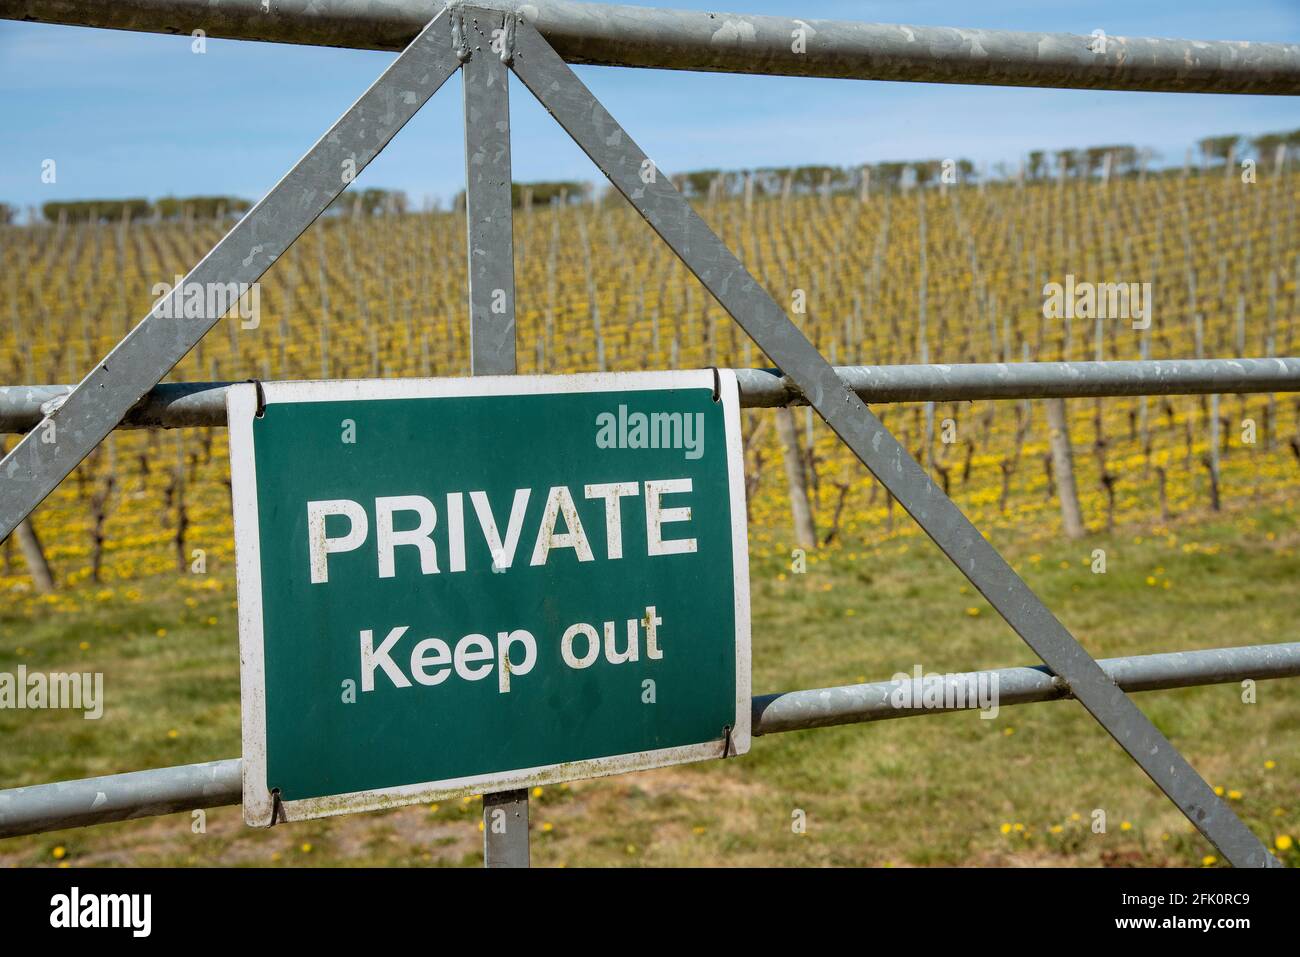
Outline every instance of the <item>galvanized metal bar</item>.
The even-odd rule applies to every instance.
[[[242,795],[240,759],[220,761],[18,788],[0,791],[0,838],[239,803]],[[1300,642],[1102,659],[1097,664],[1124,691],[1137,692],[1300,676]],[[891,698],[899,683],[891,681],[754,696],[752,703],[754,735],[762,735],[962,710],[894,708]],[[1012,668],[945,676],[945,688],[996,675],[1000,707],[1068,698],[1068,691],[1044,666]]]
[[[980,708],[980,704],[968,695],[972,688],[992,688],[999,707],[1071,698],[1068,686],[1044,665],[939,675],[932,679],[938,689],[934,699],[962,705],[931,707],[897,704],[915,700],[899,693],[909,682],[896,680],[756,696],[752,700],[754,734],[760,735]],[[1299,676],[1300,672],[1300,642],[1101,659],[1096,662],[1102,671],[1127,693]]]
[[[1140,710],[1126,697],[994,548],[871,411],[838,377],[832,367],[663,175],[534,28],[522,21],[517,28],[514,68],[521,80],[764,352],[772,358],[827,423],[1040,658],[1066,681],[1073,694],[1230,862],[1239,866],[1268,866],[1278,862]]]
[[[867,404],[921,401],[975,401],[1049,398],[1300,392],[1300,358],[1253,359],[959,364],[951,365],[836,366],[838,377]],[[117,428],[172,428],[225,425],[225,390],[230,382],[160,383],[129,411]],[[73,385],[0,386],[0,434],[26,432],[38,425],[48,409],[72,391]],[[735,369],[743,408],[769,408],[807,403],[776,369]]]
[[[194,382],[190,383],[165,383],[157,385],[129,410],[116,429],[177,428],[226,425],[225,396],[231,382]],[[77,386],[70,384],[28,385],[0,387],[0,434],[27,432],[39,425],[46,415],[58,407]]]
[[[0,838],[241,803],[242,795],[241,760],[233,759],[16,788],[0,791]]]
[[[1233,394],[1300,391],[1300,358],[1263,359],[1151,360],[1083,362],[1052,362],[839,366],[834,369],[840,380],[866,403],[933,401],[972,401],[1069,397],[1114,397],[1152,395]],[[777,370],[736,370],[743,405],[755,408],[807,403]]]
[[[99,363],[58,408],[45,416],[50,425],[27,435],[0,463],[0,540],[7,536],[221,318],[219,313],[190,318],[183,307],[188,291],[216,289],[242,288],[255,282],[383,148],[460,64],[450,43],[446,14],[439,14],[266,196],[190,271],[178,288],[158,301],[140,323]]]
[[[797,76],[1068,88],[1293,95],[1300,92],[1300,44],[1178,40],[911,26],[651,8],[564,0],[493,0],[479,5],[514,10],[529,20],[568,62],[666,69]],[[177,34],[201,28],[214,37],[375,49],[402,49],[424,25],[434,7],[428,0],[278,0],[268,8],[259,0],[0,0],[0,18]]]
[[[513,52],[514,18],[476,7],[459,6],[449,11],[462,65],[466,160],[466,210],[472,375],[509,375],[517,372],[516,355],[512,187],[510,154],[509,73],[507,63]],[[527,789],[483,795],[484,867],[529,867],[530,849]]]

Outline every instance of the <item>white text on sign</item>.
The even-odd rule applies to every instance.
[[[401,646],[410,626],[392,627],[377,647],[373,630],[360,631],[360,673],[362,693],[375,690],[377,673],[382,672],[392,687],[437,686],[453,675],[466,682],[484,680],[496,669],[499,693],[509,693],[512,678],[529,674],[537,663],[538,651],[536,638],[528,630],[498,631],[495,644],[484,634],[474,633],[463,636],[453,645],[438,637],[426,637],[409,646],[409,654]],[[560,657],[566,667],[580,671],[590,667],[603,655],[608,664],[615,665],[639,661],[644,633],[646,660],[662,660],[659,629],[663,623],[654,606],[647,606],[644,618],[602,622],[603,638],[594,625],[578,622],[565,629],[559,643]],[[620,625],[625,627],[624,647],[618,650]],[[400,662],[405,657],[409,667],[404,671]]]
[[[445,496],[443,548],[445,564],[440,564],[439,547],[433,537],[439,521],[438,509],[430,498],[419,495],[384,496],[373,500],[374,538],[379,579],[396,576],[395,551],[403,545],[417,549],[422,575],[467,571],[465,500],[467,495],[491,557],[494,570],[503,571],[514,565],[532,489],[516,488],[503,536],[492,505],[485,491],[451,492]],[[691,493],[692,478],[684,478],[584,485],[583,498],[602,501],[606,536],[605,559],[616,560],[623,557],[623,498],[636,498],[642,505],[648,556],[694,553],[698,548],[696,538],[664,539],[664,525],[690,522],[692,511],[689,506],[666,507],[663,496]],[[370,539],[370,514],[361,503],[348,499],[307,501],[307,530],[311,580],[313,584],[329,583],[329,555],[358,550]],[[572,494],[567,486],[549,487],[529,559],[530,566],[545,565],[553,549],[571,548],[582,563],[596,560]],[[347,532],[331,537],[325,530],[328,516],[341,516],[348,520]],[[415,517],[415,526],[397,529],[396,515],[406,512]],[[399,524],[411,525],[409,516]],[[562,519],[564,531],[556,530]]]

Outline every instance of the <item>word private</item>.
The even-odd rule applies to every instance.
[[[442,530],[444,560],[440,563],[435,533],[439,530],[439,511],[431,499],[422,495],[377,496],[370,511],[352,499],[308,501],[306,534],[312,584],[329,582],[329,555],[358,550],[368,541],[372,525],[379,578],[396,577],[396,548],[406,545],[417,550],[421,575],[467,571],[465,501],[468,497],[494,571],[503,572],[514,566],[533,489],[515,489],[503,534],[486,491],[450,492],[445,495]],[[691,521],[691,506],[666,507],[664,496],[692,492],[691,477],[660,480],[587,484],[582,487],[582,498],[599,502],[605,545],[601,555],[611,561],[623,558],[623,499],[642,501],[647,556],[693,553],[697,548],[696,538],[664,539],[664,525]],[[530,566],[544,566],[555,549],[571,549],[578,562],[591,562],[597,558],[573,495],[567,485],[549,487],[527,560]],[[329,519],[336,516],[347,520],[346,530],[333,537],[328,532]],[[413,526],[397,530],[398,515],[409,525],[411,515],[416,519]]]

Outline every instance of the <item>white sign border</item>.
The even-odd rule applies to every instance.
[[[357,380],[319,380],[236,384],[227,393],[240,646],[243,815],[249,826],[270,826],[274,820],[296,821],[535,786],[747,753],[751,742],[751,632],[747,523],[737,381],[732,369],[652,372]],[[330,796],[279,802],[278,814],[267,778],[265,686],[260,541],[255,460],[252,425],[260,400],[270,404],[470,396],[554,394],[713,388],[717,385],[723,407],[731,514],[736,640],[736,700],[729,752],[724,739],[683,746]]]

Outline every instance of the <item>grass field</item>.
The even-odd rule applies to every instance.
[[[543,788],[532,801],[532,846],[535,865],[1217,865],[1213,851],[1076,702],[1005,708],[991,721],[972,712],[762,737],[744,758]],[[239,688],[233,580],[226,567],[204,576],[161,576],[114,587],[81,586],[52,600],[15,603],[0,610],[0,668],[103,670],[108,707],[101,721],[86,721],[77,713],[0,711],[0,780],[11,786],[238,756]],[[1212,519],[1190,517],[1167,526],[1135,525],[1069,545],[1054,537],[997,532],[993,541],[1096,657],[1292,640],[1300,566],[1300,524],[1289,502],[1281,498],[1237,507]],[[1035,663],[1032,654],[928,542],[912,538],[871,546],[836,545],[813,553],[805,575],[774,554],[753,559],[754,686],[757,693],[885,679],[916,664],[935,673]],[[0,865],[480,865],[480,800],[475,799],[254,830],[243,826],[237,806],[209,810],[202,834],[187,814],[1,841]],[[1260,682],[1256,704],[1243,704],[1241,687],[1230,685],[1141,694],[1137,703],[1278,855],[1295,867],[1300,861],[1290,836],[1300,833],[1300,683]],[[1090,570],[1096,547],[1107,550],[1106,574]],[[1106,811],[1106,833],[1091,830],[1096,808]],[[794,834],[791,820],[802,810],[807,831]]]

